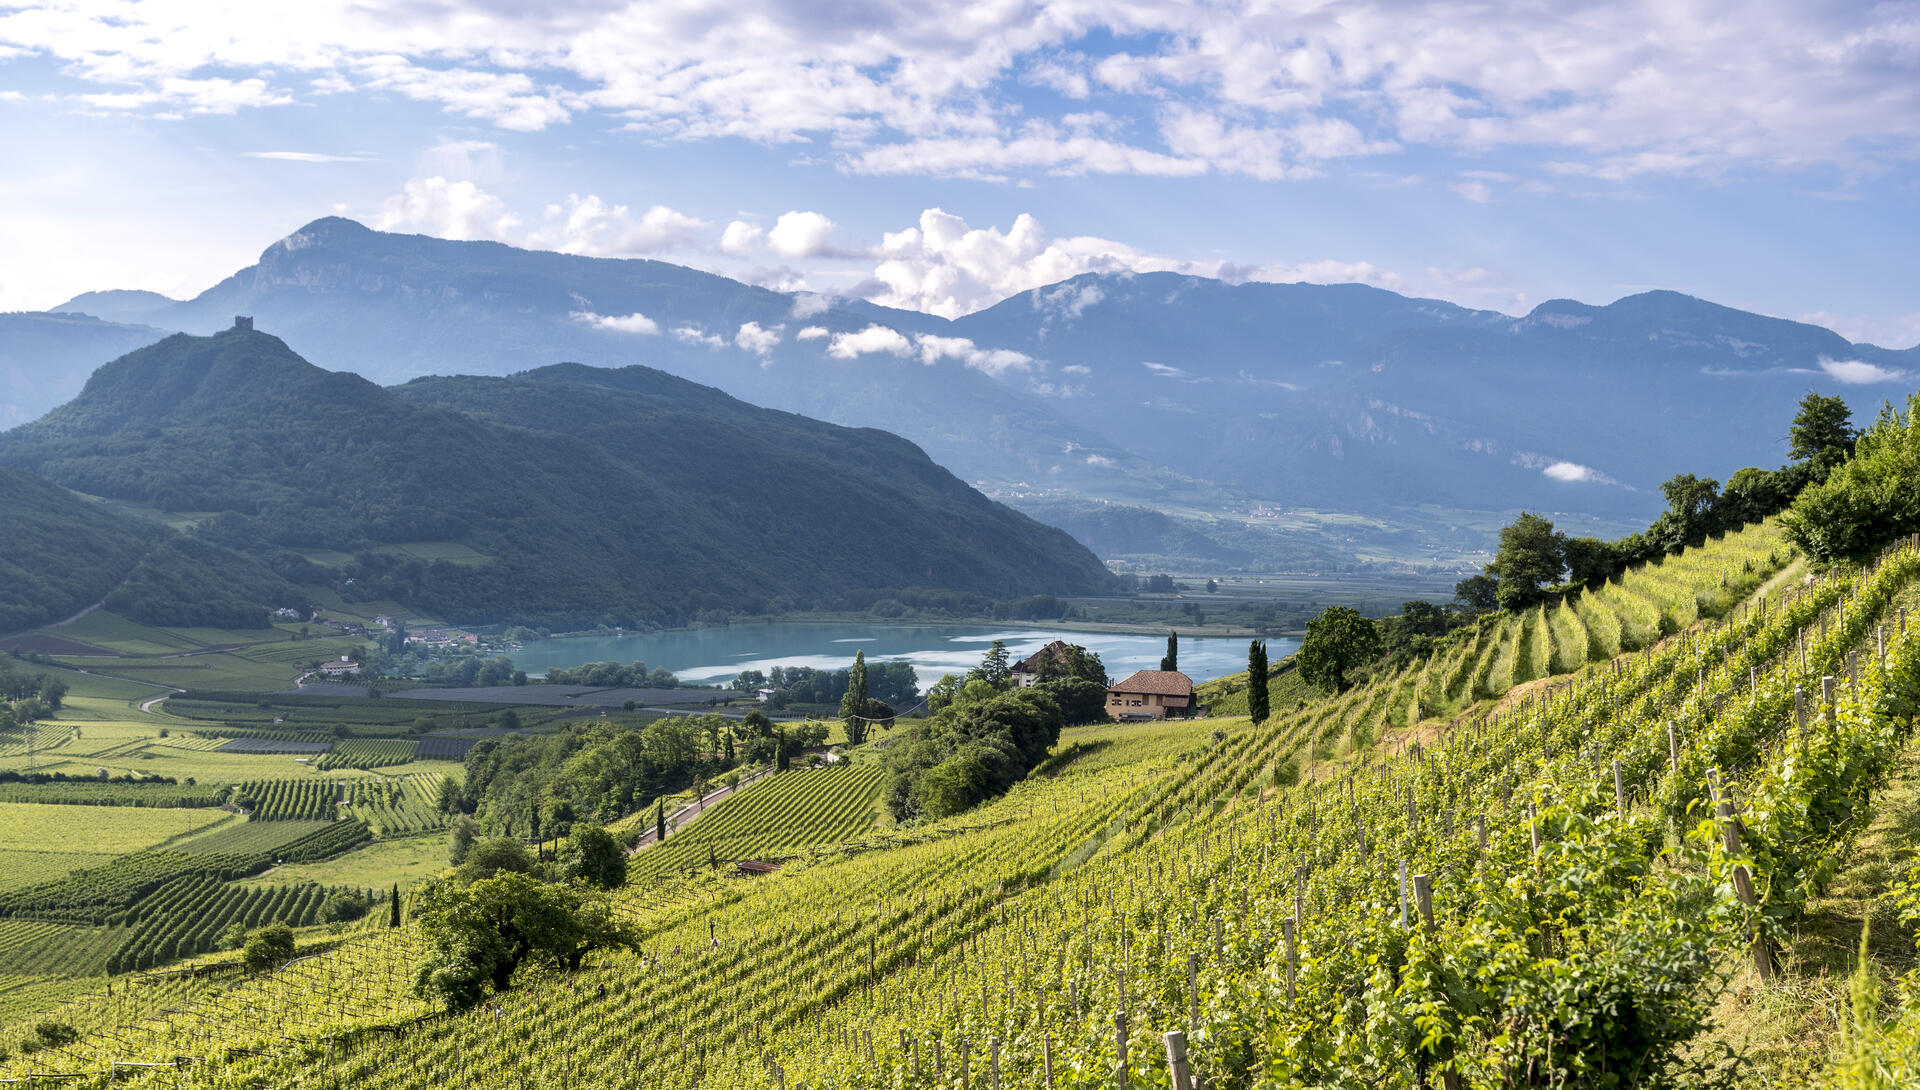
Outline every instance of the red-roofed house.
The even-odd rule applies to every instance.
[[[1115,720],[1134,720],[1189,716],[1197,712],[1191,679],[1177,671],[1141,670],[1110,686],[1107,691],[1107,712]]]

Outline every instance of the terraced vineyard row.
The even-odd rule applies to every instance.
[[[659,874],[687,866],[704,867],[710,858],[720,861],[776,858],[870,833],[875,825],[882,774],[876,765],[855,764],[774,774],[715,804],[713,808],[662,844],[648,847],[634,856],[629,867],[631,876]]]
[[[438,773],[415,773],[404,777],[392,778],[367,778],[350,781],[343,787],[347,798],[340,804],[341,812],[365,822],[378,837],[404,836],[427,832],[445,827],[449,818],[438,807],[439,789],[445,777]]]
[[[299,928],[316,922],[328,891],[315,884],[276,886],[240,886],[227,884],[205,875],[191,875],[169,882],[135,905],[127,917],[131,930],[106,962],[106,972],[113,974],[143,969],[213,950],[222,930],[235,922],[249,929],[279,921]]]
[[[331,750],[316,761],[314,767],[323,771],[341,768],[372,769],[404,764],[414,759],[418,741],[411,739],[349,739],[335,744]]]
[[[254,820],[266,821],[285,820],[330,820],[336,816],[336,802],[340,794],[340,786],[330,781],[314,779],[248,781],[235,793],[242,809],[247,811]]]

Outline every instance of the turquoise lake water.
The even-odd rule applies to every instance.
[[[568,668],[593,661],[641,662],[673,671],[682,681],[701,684],[723,683],[743,670],[770,671],[774,666],[840,669],[850,665],[856,651],[865,651],[868,662],[904,660],[913,664],[923,690],[946,672],[961,673],[978,664],[994,639],[1004,640],[1015,661],[1057,638],[1079,644],[1100,655],[1110,675],[1116,680],[1137,669],[1157,668],[1165,649],[1165,635],[1130,635],[1058,629],[1000,628],[988,625],[940,625],[868,623],[771,623],[602,637],[578,637],[530,642],[511,656],[518,667],[537,677],[551,667]],[[1180,637],[1179,667],[1197,682],[1245,670],[1248,639]],[[1274,637],[1267,640],[1269,659],[1277,661],[1298,647],[1298,639]]]

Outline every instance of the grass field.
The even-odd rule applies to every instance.
[[[450,834],[442,830],[425,835],[379,840],[334,859],[316,863],[281,865],[245,881],[256,884],[292,885],[311,882],[327,886],[346,886],[376,889],[397,881],[405,889],[434,876],[449,866]]]
[[[222,810],[133,807],[79,807],[32,803],[0,803],[0,852],[61,850],[66,852],[119,853],[153,847],[230,820],[232,815]]]

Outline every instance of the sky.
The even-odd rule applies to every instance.
[[[1822,326],[1890,348],[1920,343],[1920,3],[1700,2],[1084,2],[456,0],[0,3],[0,310],[46,308],[87,289],[141,288],[190,297],[252,261],[271,243],[321,215],[345,215],[379,228],[604,256],[661,258],[788,290],[806,288],[954,317],[1082,271],[1171,269],[1237,280],[1360,282],[1517,314],[1556,296],[1600,303],[1656,286]]]

